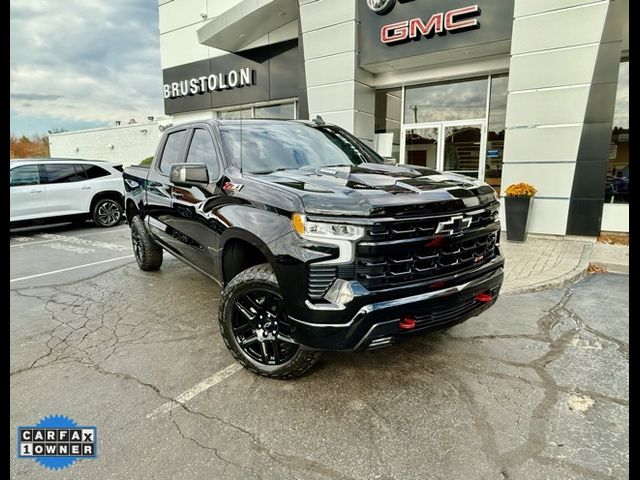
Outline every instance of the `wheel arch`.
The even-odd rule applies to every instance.
[[[266,263],[273,265],[272,261],[273,257],[266,244],[257,237],[249,232],[238,230],[232,235],[229,235],[225,240],[222,246],[222,254],[220,264],[220,277],[223,285],[227,284],[239,273],[253,266]]]
[[[107,198],[112,199],[118,201],[124,209],[124,197],[121,192],[114,190],[105,190],[107,191],[102,191],[95,194],[92,199],[90,205],[90,211],[92,212],[97,202],[103,199]]]
[[[134,201],[130,198],[126,199],[125,210],[125,214],[127,221],[127,222],[130,226],[132,220],[134,216],[138,215],[142,215],[140,210]]]

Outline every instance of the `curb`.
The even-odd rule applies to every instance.
[[[533,284],[521,287],[503,287],[500,293],[502,295],[511,295],[534,292],[556,288],[560,288],[577,281],[587,276],[590,263],[590,259],[592,252],[592,246],[587,244],[584,248],[578,265],[568,272],[560,276],[548,281]]]
[[[605,262],[593,261],[589,263],[595,267],[603,269],[605,273],[629,274],[629,264],[623,264]]]

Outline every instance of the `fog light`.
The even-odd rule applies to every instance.
[[[332,303],[336,305],[343,306],[352,301],[354,297],[353,291],[349,282],[345,280],[341,279],[336,279],[324,296],[325,299]]]

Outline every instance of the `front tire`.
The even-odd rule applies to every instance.
[[[163,258],[163,250],[150,235],[141,217],[137,215],[131,219],[131,236],[134,255],[140,269],[144,271],[154,271],[159,269],[162,264]]]
[[[116,226],[123,220],[123,207],[117,200],[110,198],[103,198],[96,202],[93,208],[92,215],[94,223],[98,226],[104,228]]]
[[[292,339],[290,327],[279,285],[270,264],[263,264],[249,268],[233,278],[223,291],[219,309],[219,325],[224,341],[234,358],[247,369],[259,375],[279,379],[292,379],[302,376],[312,368],[320,357],[321,353],[305,350]]]

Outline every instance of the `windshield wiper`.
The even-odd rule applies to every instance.
[[[289,168],[288,168],[283,167],[272,170],[258,171],[254,171],[248,172],[248,173],[260,175],[264,175],[269,174],[280,171],[288,170],[292,168]]]

